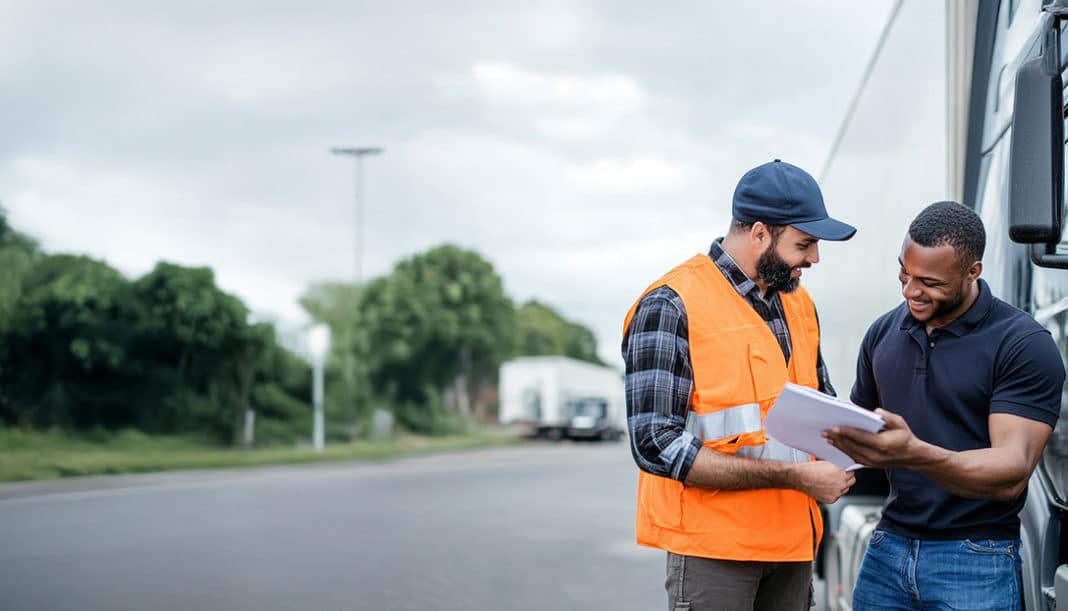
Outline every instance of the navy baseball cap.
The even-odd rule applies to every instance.
[[[820,189],[814,178],[802,169],[777,159],[749,170],[740,180],[733,195],[733,215],[735,219],[746,223],[761,222],[770,225],[789,225],[818,239],[834,241],[849,240],[856,232],[855,227],[828,216]]]

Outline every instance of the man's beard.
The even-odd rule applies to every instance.
[[[946,300],[938,301],[932,300],[933,306],[931,313],[923,322],[928,322],[932,320],[936,320],[950,313],[959,307],[964,302],[965,296],[965,290],[960,290],[955,297]]]
[[[793,268],[784,261],[777,253],[777,239],[771,245],[759,258],[757,264],[757,275],[767,284],[769,289],[789,294],[798,288],[800,279],[791,277]],[[809,267],[804,264],[800,267]]]

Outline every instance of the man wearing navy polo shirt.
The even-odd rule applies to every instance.
[[[850,397],[855,404],[876,409],[887,421],[884,429],[876,435],[844,427],[825,432],[827,439],[862,464],[886,469],[891,489],[882,518],[869,543],[854,590],[854,609],[899,609],[1008,610],[1020,608],[1019,518],[1030,476],[1058,418],[1065,369],[1050,334],[1025,313],[994,297],[980,276],[986,235],[981,220],[971,209],[953,202],[939,202],[928,207],[911,223],[901,251],[899,277],[905,302],[876,320],[865,336],[858,359],[857,378]]]

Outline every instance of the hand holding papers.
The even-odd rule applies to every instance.
[[[765,430],[768,435],[787,445],[810,454],[820,459],[829,461],[843,469],[852,470],[864,466],[854,462],[848,455],[828,443],[821,436],[821,432],[836,426],[852,427],[875,433],[885,425],[883,418],[870,411],[803,386],[787,383],[769,412],[765,422]]]

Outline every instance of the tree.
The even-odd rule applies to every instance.
[[[6,324],[10,311],[21,292],[22,278],[29,269],[41,256],[39,247],[35,240],[17,231],[8,224],[5,210],[0,206],[0,330]]]
[[[122,398],[122,389],[129,380],[127,368],[131,305],[126,280],[120,273],[104,263],[83,256],[53,255],[39,258],[23,275],[18,296],[12,304],[3,343],[3,361],[0,367],[0,382],[10,400],[5,409],[5,420],[45,426],[86,427],[98,425],[117,426],[131,421],[131,406]]]
[[[516,356],[561,355],[598,364],[603,364],[596,352],[597,348],[596,339],[592,331],[580,324],[568,321],[550,307],[532,299],[518,309],[516,317],[517,329]]]
[[[185,430],[203,430],[225,440],[235,439],[248,401],[255,366],[274,336],[248,323],[248,310],[240,300],[216,287],[212,269],[187,267],[161,262],[149,273],[133,282],[131,290],[137,306],[137,352],[146,391],[142,395],[156,400],[145,401],[140,421],[143,427],[152,432],[171,432]]]
[[[325,380],[324,412],[333,421],[341,420],[352,425],[362,426],[370,414],[372,397],[367,358],[369,351],[366,332],[363,327],[359,306],[361,290],[358,285],[343,283],[324,283],[311,286],[300,299],[300,303],[313,319],[331,327],[331,349],[326,363]]]
[[[256,414],[256,443],[261,446],[276,443],[291,444],[295,438],[308,438],[311,434],[310,420],[311,416],[310,393],[311,370],[309,365],[272,339],[260,359],[256,369],[249,403],[251,408]]]
[[[447,408],[466,420],[486,407],[471,400],[485,384],[495,382],[499,363],[511,354],[514,337],[514,305],[504,293],[501,280],[491,265],[475,252],[452,245],[443,245],[401,261],[388,277],[376,279],[367,285],[359,308],[370,350],[367,356],[371,367],[371,377],[377,388],[400,405],[408,405],[397,416],[408,427],[417,430],[433,421],[435,409]]]
[[[13,408],[8,388],[3,383],[5,362],[4,352],[10,349],[9,342],[3,340],[9,327],[13,308],[22,291],[22,281],[26,273],[41,257],[39,246],[33,239],[17,231],[8,223],[6,211],[0,205],[0,420],[14,420]]]
[[[84,256],[42,254],[36,242],[12,228],[0,207],[0,422],[46,427],[77,428],[137,427],[152,433],[208,433],[222,440],[239,441],[246,412],[263,409],[268,425],[291,429],[297,418],[307,424],[309,367],[278,344],[271,324],[248,324],[248,310],[240,300],[218,289],[210,268],[192,268],[164,263],[133,283],[107,264]]]

